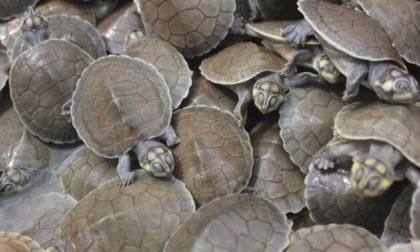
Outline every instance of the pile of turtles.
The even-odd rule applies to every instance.
[[[420,151],[420,3],[413,0],[76,0],[3,0],[0,4],[0,169],[0,250],[11,251],[373,251],[420,251]]]

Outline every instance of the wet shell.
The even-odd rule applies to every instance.
[[[38,243],[31,238],[27,236],[22,235],[18,233],[0,231],[0,247],[1,251],[10,252],[42,252],[46,251],[42,249]]]
[[[192,194],[197,205],[203,205],[217,198],[231,194],[238,193],[247,185],[251,175],[251,170],[253,165],[252,150],[248,133],[244,129],[237,126],[237,121],[232,114],[220,110],[214,107],[197,106],[185,108],[174,113],[172,121],[172,126],[177,133],[181,142],[172,148],[175,164],[174,176],[184,182]]]
[[[142,12],[142,18],[147,34],[151,34],[152,37],[161,39],[170,43],[186,57],[193,57],[202,55],[218,45],[221,40],[227,35],[228,31],[234,20],[234,12],[236,7],[235,0],[160,0],[156,1],[148,0],[141,0],[140,5]]]
[[[195,213],[176,230],[165,246],[165,252],[176,251],[266,251],[281,251],[288,245],[288,237],[291,226],[285,215],[272,203],[260,197],[250,195],[241,194],[237,195],[233,195],[218,199],[201,208]]]
[[[92,62],[92,58],[85,52],[78,47],[68,42],[61,40],[50,39],[33,48],[26,51],[17,57],[12,66],[9,80],[11,96],[15,107],[22,121],[32,134],[36,135],[44,141],[53,142],[59,144],[75,142],[78,138],[76,131],[61,113],[62,105],[71,97],[72,93],[76,87],[76,83],[85,68]]]
[[[123,186],[118,178],[109,181],[90,193],[77,203],[75,207],[67,212],[60,224],[60,237],[64,243],[65,252],[90,250],[97,251],[106,248],[110,251],[162,251],[164,244],[176,227],[193,214],[195,210],[193,199],[183,183],[173,178],[158,179],[148,174],[143,170],[136,170],[136,182],[127,186]]]

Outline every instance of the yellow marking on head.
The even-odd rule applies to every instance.
[[[400,71],[394,70],[391,71],[391,76],[394,77],[398,77],[402,75]]]
[[[353,164],[351,169],[355,171],[359,170],[361,168],[361,164],[358,162],[353,160]]]
[[[336,82],[336,78],[335,78],[334,74],[329,73],[324,71],[323,70],[321,74],[325,80],[328,80],[326,81],[330,83],[334,83]]]
[[[16,182],[19,181],[20,181],[20,177],[19,173],[16,173],[11,176],[12,181]]]
[[[384,164],[380,163],[378,163],[376,167],[377,171],[382,174],[382,175],[386,173],[387,170]]]
[[[257,88],[253,88],[253,92],[252,93],[254,97],[256,96],[259,91],[259,89]]]
[[[147,157],[150,162],[152,160],[155,159],[156,155],[155,152],[151,151],[150,152],[149,150],[148,155]]]
[[[151,171],[151,167],[150,164],[147,164],[143,166],[143,170],[144,169],[149,172]]]
[[[402,102],[411,100],[413,98],[413,94],[409,93],[400,94],[398,93],[394,93],[392,97],[392,100],[395,101],[400,101]]]
[[[284,95],[279,95],[278,97],[279,101],[279,105],[280,104],[284,101]]]
[[[415,104],[415,106],[420,108],[420,101],[417,101]]]
[[[374,83],[374,86],[381,86],[382,85],[377,79]]]
[[[35,26],[39,26],[40,25],[42,21],[40,17],[36,16],[34,19],[34,22]]]
[[[391,181],[387,179],[382,179],[381,182],[381,189],[385,190],[390,187],[391,183]]]
[[[153,150],[159,154],[161,154],[165,152],[166,151],[162,148],[156,148]]]
[[[393,82],[390,80],[387,81],[382,84],[382,89],[387,92],[391,91],[393,86]]]
[[[320,60],[319,62],[319,66],[323,68],[329,61],[325,59],[324,60]]]
[[[369,158],[365,160],[364,163],[369,166],[374,166],[372,165],[376,164],[376,160],[371,158]]]
[[[29,18],[25,21],[25,25],[29,27],[33,27],[33,22],[31,18]]]
[[[16,192],[20,192],[24,189],[23,186],[19,185],[16,187]]]
[[[378,196],[378,193],[376,192],[374,192],[370,190],[364,190],[362,194],[361,195],[361,196],[366,197],[374,197]]]

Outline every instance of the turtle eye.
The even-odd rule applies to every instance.
[[[405,91],[406,87],[405,83],[400,81],[400,82],[397,83],[397,87],[398,91],[402,92]]]
[[[274,96],[270,98],[269,103],[269,107],[271,107],[271,108],[276,106],[276,105],[278,101],[278,97]]]
[[[257,103],[260,104],[262,104],[264,99],[264,94],[260,93],[258,93],[256,99],[257,99]]]
[[[160,163],[156,162],[152,164],[152,171],[158,173],[162,172],[163,168],[163,167]]]
[[[15,191],[15,186],[12,184],[6,184],[6,186],[5,184],[1,190],[1,192],[6,193],[10,193]]]
[[[376,177],[369,179],[368,186],[369,190],[374,191],[375,191],[379,190],[380,184],[380,179]]]

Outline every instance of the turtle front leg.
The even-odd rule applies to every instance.
[[[248,0],[248,2],[250,10],[250,16],[249,21],[252,22],[257,18],[258,12],[256,2],[256,0]]]
[[[343,94],[342,99],[342,101],[349,101],[353,99],[358,95],[361,82],[365,79],[368,72],[368,69],[366,65],[357,65],[353,67],[350,73],[348,73],[346,83],[346,89]]]
[[[18,168],[14,169],[10,169],[2,173],[1,177],[0,178],[0,195],[8,195],[22,191],[23,189],[27,187],[32,180],[37,174],[33,169],[27,168]]]
[[[166,145],[167,146],[169,147],[177,144],[181,141],[180,140],[175,131],[171,125],[169,125],[165,130],[162,135],[161,134],[158,138],[158,140],[164,141]]]
[[[229,30],[229,32],[233,34],[244,35],[245,33],[245,27],[247,22],[245,19],[245,18],[238,14],[235,14],[233,23]]]
[[[135,174],[131,169],[130,157],[128,153],[127,153],[118,159],[117,170],[118,177],[119,177],[124,186],[126,186],[132,183],[134,179]]]
[[[71,98],[67,100],[62,106],[62,110],[61,114],[67,119],[68,123],[72,123],[71,113],[71,109],[70,111],[72,104],[72,100]]]
[[[334,138],[322,148],[314,155],[313,159],[313,163],[316,168],[326,170],[331,169],[335,167],[335,161],[342,157],[346,157],[351,156],[355,153],[357,153],[356,145],[352,143],[354,142],[349,142],[345,140],[341,140]]]
[[[286,76],[290,76],[296,73],[297,71],[297,64],[309,61],[313,56],[311,52],[312,51],[310,51],[306,49],[302,49],[293,54],[293,55],[290,60],[286,63],[284,68],[281,70],[281,74],[285,75]]]
[[[244,127],[244,126],[246,122],[247,113],[247,109],[248,105],[252,99],[252,95],[251,90],[248,84],[238,84],[240,85],[236,85],[236,89],[235,89],[238,96],[238,102],[234,110],[234,115],[238,120],[238,127]]]
[[[329,83],[323,78],[324,77],[320,74],[316,74],[309,72],[304,72],[288,77],[282,77],[284,78],[283,82],[287,88],[287,89],[300,87],[309,84],[313,84],[324,85]]]
[[[297,45],[302,45],[306,42],[307,36],[314,35],[314,31],[309,23],[304,19],[301,20],[286,26],[282,28],[282,35],[286,37],[288,41],[296,44]]]

